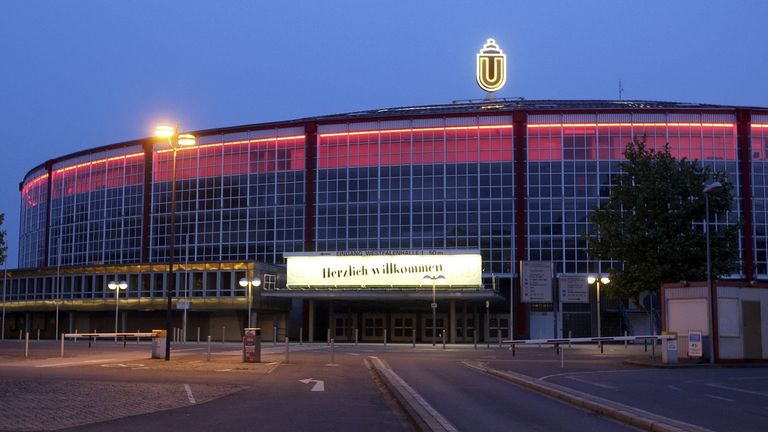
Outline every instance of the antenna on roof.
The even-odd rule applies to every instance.
[[[622,85],[622,81],[620,80],[619,79],[618,86],[618,95],[619,95],[618,99],[621,100],[622,100],[622,94],[624,89],[623,89]]]

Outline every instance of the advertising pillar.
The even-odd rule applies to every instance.
[[[261,362],[261,328],[244,328],[243,351],[243,362],[252,363]]]

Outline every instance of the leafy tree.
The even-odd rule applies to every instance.
[[[663,151],[648,149],[644,137],[628,143],[624,153],[626,160],[618,164],[623,173],[617,177],[607,204],[591,212],[590,221],[598,232],[589,238],[589,253],[592,258],[616,261],[616,266],[610,270],[611,283],[607,288],[611,296],[621,299],[636,298],[644,291],[657,291],[663,282],[706,280],[706,234],[704,230],[705,206],[704,185],[712,181],[719,181],[724,186],[719,192],[709,194],[710,220],[732,209],[733,187],[723,172],[714,172],[696,160],[676,159],[671,155],[668,144]],[[738,232],[740,223],[711,229],[711,252],[713,277],[730,273],[736,270]]]
[[[5,264],[7,257],[6,255],[7,251],[7,247],[5,239],[6,235],[6,231],[0,229],[0,265]],[[4,220],[4,213],[0,213],[0,227],[2,227]]]

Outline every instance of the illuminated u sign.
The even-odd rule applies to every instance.
[[[477,68],[476,77],[478,85],[486,91],[491,92],[497,91],[504,86],[506,79],[506,56],[496,43],[494,39],[488,39],[486,43],[477,55]]]

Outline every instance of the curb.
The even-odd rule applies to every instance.
[[[381,380],[390,392],[400,404],[404,410],[406,415],[415,427],[421,431],[446,432],[458,432],[458,430],[446,419],[423,399],[419,394],[404,381],[383,361],[377,357],[371,357],[364,359],[369,367]]]
[[[596,413],[651,432],[714,432],[709,429],[654,414],[643,410],[554,384],[545,382],[512,372],[503,372],[480,364],[463,361],[462,363],[467,367],[557,399]]]

